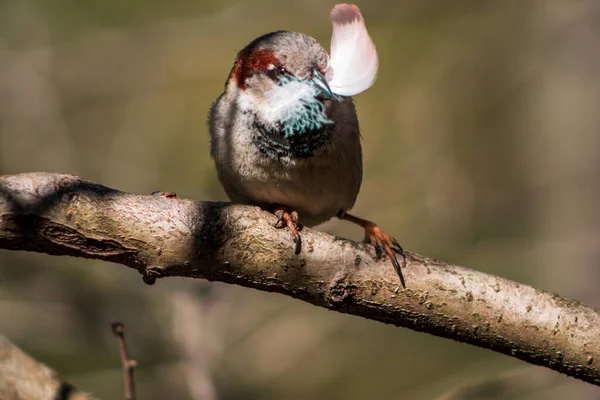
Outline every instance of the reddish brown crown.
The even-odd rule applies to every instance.
[[[270,65],[278,66],[280,62],[274,54],[274,51],[270,49],[260,48],[253,48],[247,47],[239,52],[231,72],[229,76],[229,80],[237,84],[240,89],[244,90],[246,86],[245,82],[248,77],[257,72],[266,71]]]

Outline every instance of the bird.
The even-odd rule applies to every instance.
[[[208,118],[211,157],[214,161],[219,180],[231,202],[257,206],[278,216],[276,227],[289,229],[295,244],[295,254],[301,253],[301,227],[318,225],[336,217],[359,225],[365,230],[365,241],[375,246],[377,257],[388,256],[402,284],[406,287],[400,264],[396,256],[400,254],[406,266],[406,255],[397,240],[381,230],[377,224],[349,213],[359,194],[363,174],[361,136],[357,114],[352,96],[364,91],[374,84],[379,65],[376,47],[368,32],[360,9],[355,4],[336,4],[331,11],[332,35],[329,55],[316,39],[306,34],[282,30],[265,34],[255,39],[238,52],[222,93],[211,106]]]

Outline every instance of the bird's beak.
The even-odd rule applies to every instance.
[[[320,99],[334,99],[334,95],[330,88],[324,75],[318,70],[314,69],[312,72],[312,81],[314,85],[317,89],[318,93],[316,97]]]

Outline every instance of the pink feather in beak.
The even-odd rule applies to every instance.
[[[371,87],[375,81],[378,69],[378,57],[375,45],[369,35],[362,14],[357,6],[349,4],[338,4],[332,9],[330,18],[333,26],[330,51],[329,70],[327,74],[328,83],[333,93],[344,96],[353,96]]]

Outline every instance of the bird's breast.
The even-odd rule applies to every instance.
[[[251,127],[252,137],[253,143],[262,155],[272,160],[293,159],[304,159],[313,156],[317,151],[326,146],[331,144],[334,125],[333,123],[325,125],[318,129],[307,129],[296,132],[292,135],[286,135],[279,124],[269,126],[260,122],[254,117]]]
[[[320,129],[308,130],[287,136],[274,124],[261,124],[252,113],[235,106],[236,102],[226,102],[224,97],[218,101],[211,114],[212,153],[221,183],[231,200],[238,203],[252,204],[267,208],[278,203],[299,212],[301,223],[309,226],[321,223],[333,217],[341,210],[349,210],[356,199],[362,176],[362,164],[358,127],[350,100],[345,100],[349,116],[341,115],[331,124],[327,124]]]

